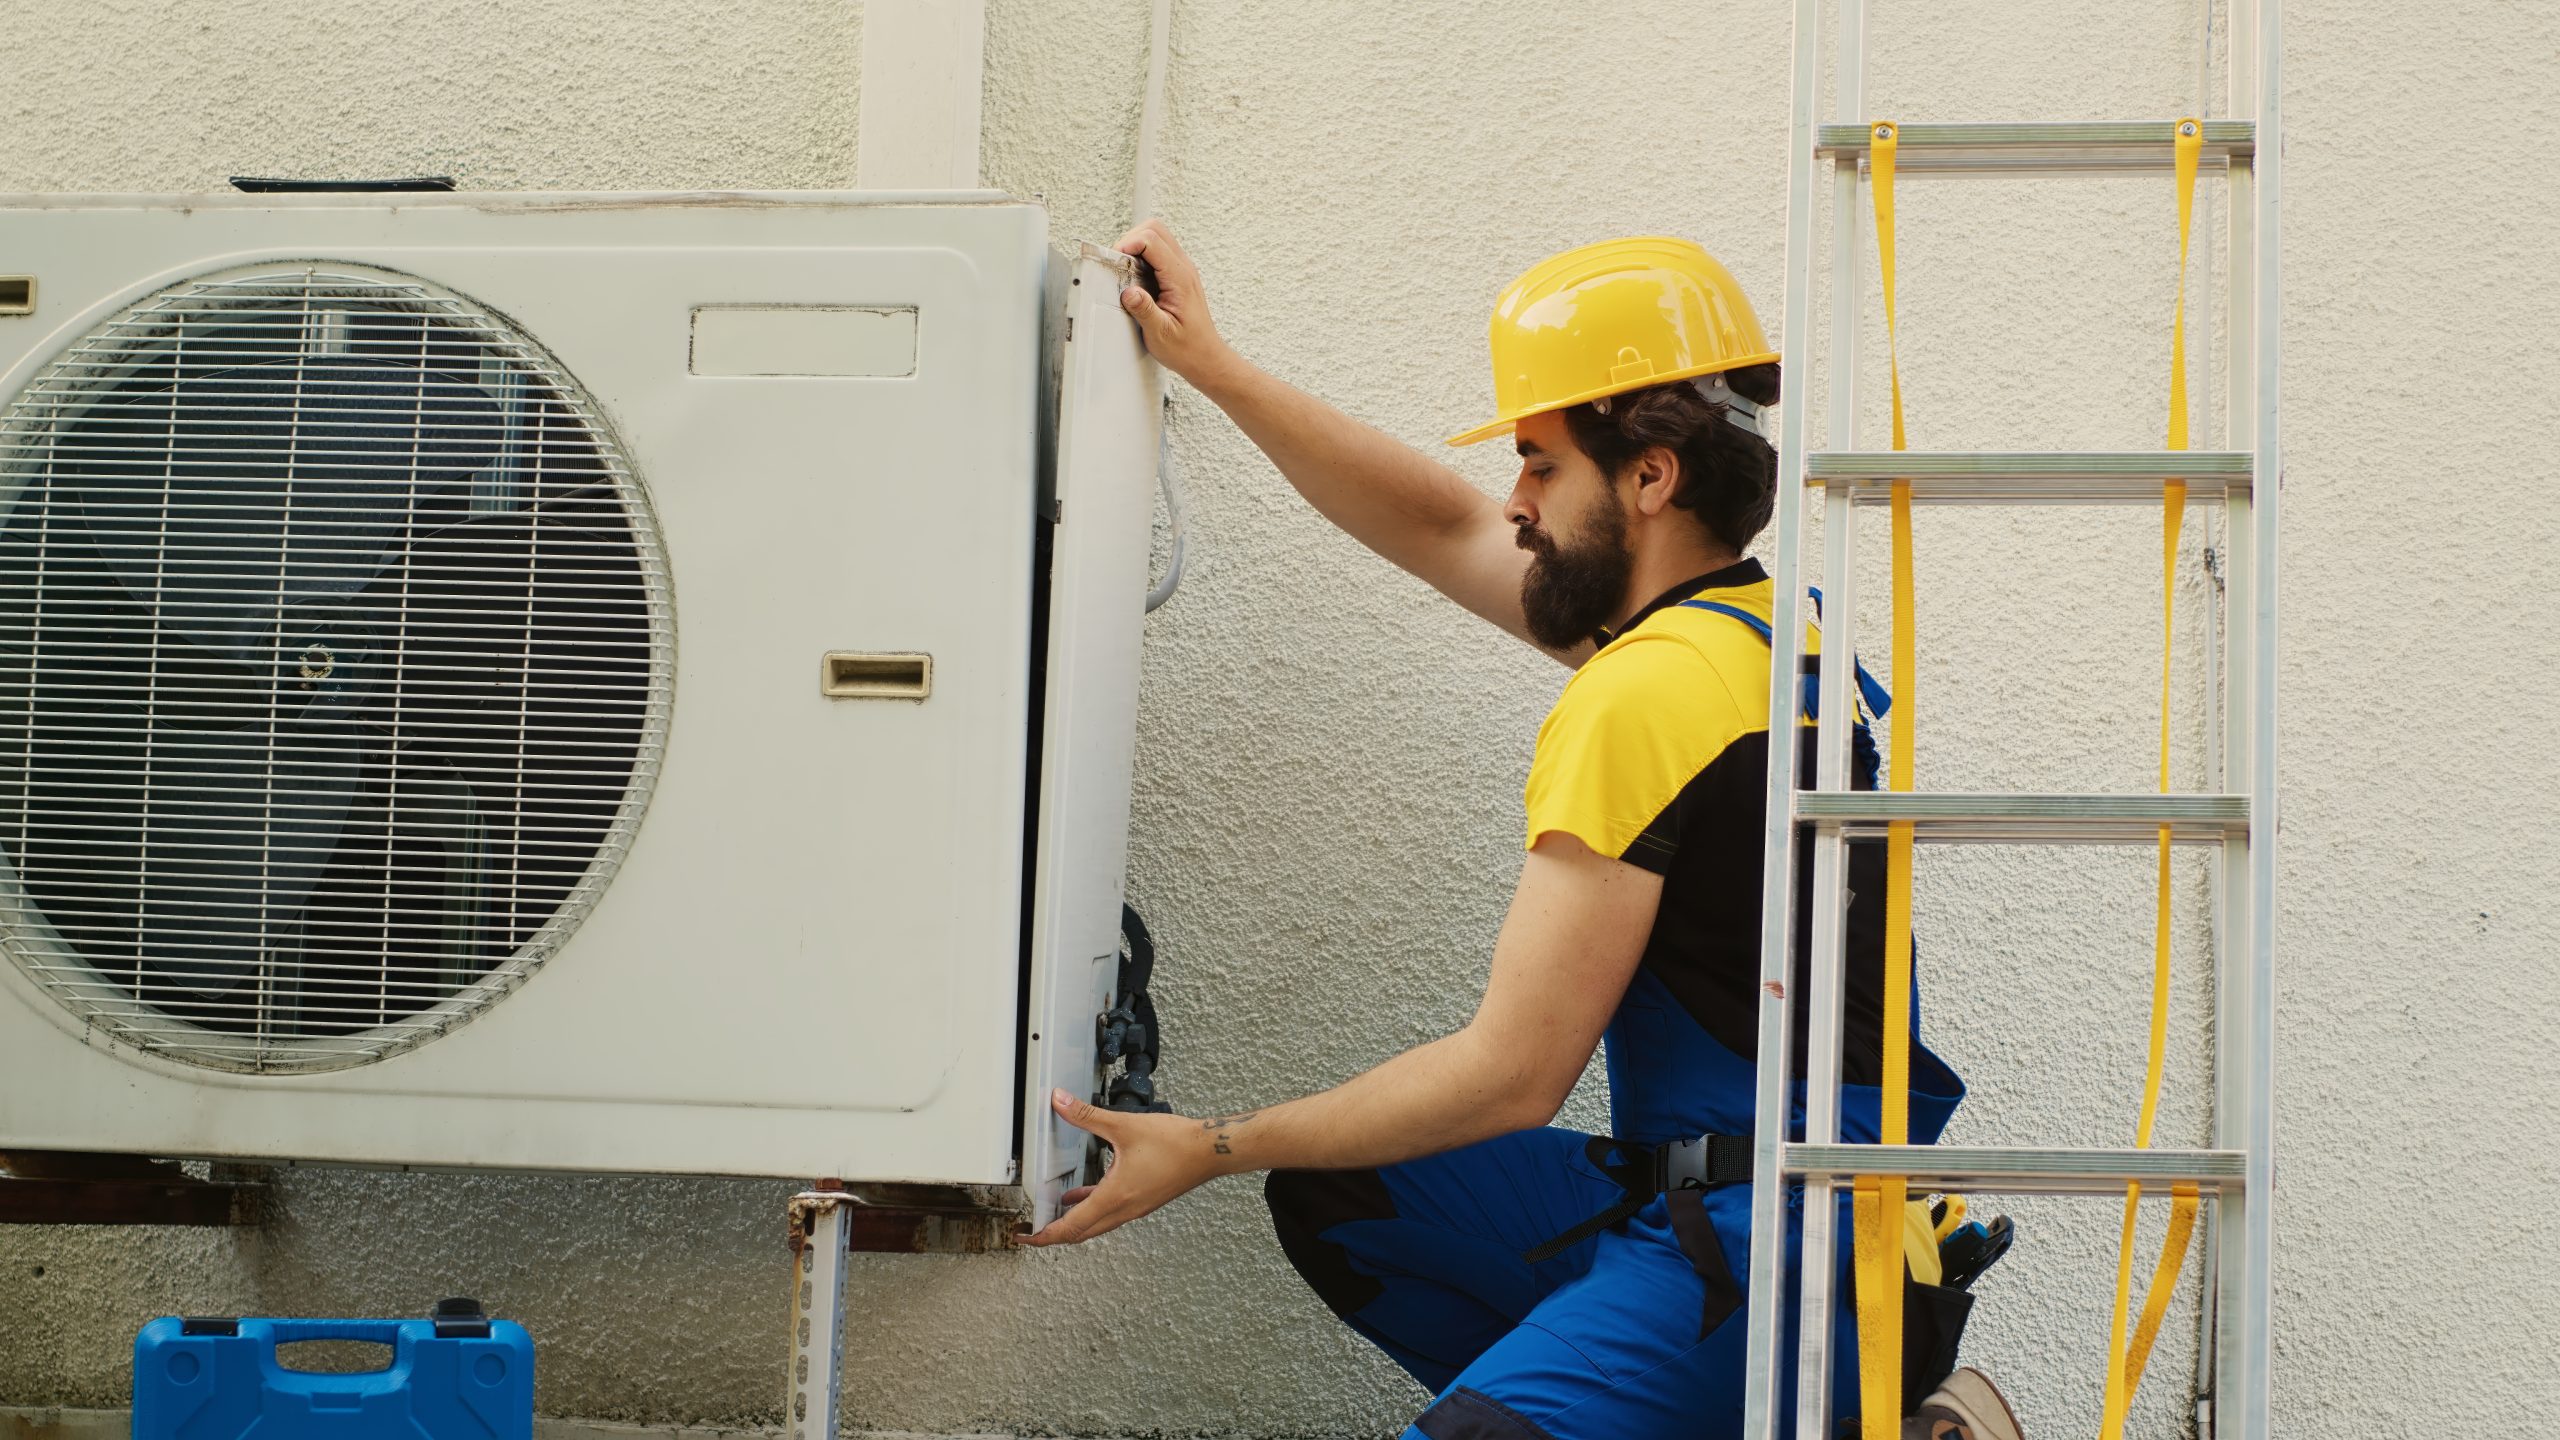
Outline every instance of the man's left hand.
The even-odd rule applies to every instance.
[[[1098,1236],[1158,1209],[1224,1171],[1215,1148],[1217,1133],[1194,1119],[1170,1114],[1139,1114],[1101,1109],[1060,1090],[1053,1092],[1052,1105],[1059,1117],[1100,1139],[1111,1148],[1114,1157],[1100,1184],[1068,1191],[1062,1199],[1069,1208],[1040,1231],[1018,1242],[1027,1246],[1045,1246],[1078,1243]]]

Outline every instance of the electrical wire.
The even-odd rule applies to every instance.
[[[1149,61],[1137,139],[1131,208],[1133,225],[1154,215],[1156,154],[1162,124],[1173,0],[1154,0],[1151,19]],[[1170,401],[1167,397],[1161,422],[1157,473],[1171,528],[1171,552],[1166,572],[1146,596],[1145,612],[1152,614],[1175,594],[1184,572],[1186,557],[1186,514],[1170,440]]]

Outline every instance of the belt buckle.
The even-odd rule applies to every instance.
[[[1656,1166],[1663,1192],[1709,1189],[1709,1147],[1705,1136],[1668,1142],[1659,1150]]]

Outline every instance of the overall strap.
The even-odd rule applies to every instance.
[[[1753,1181],[1751,1137],[1712,1133],[1688,1139],[1648,1145],[1598,1136],[1586,1141],[1586,1158],[1625,1192],[1618,1202],[1522,1253],[1522,1259],[1534,1266],[1634,1216],[1660,1195],[1686,1191],[1700,1191]]]
[[[1867,670],[1861,662],[1855,668],[1860,714],[1857,722],[1864,724],[1890,712],[1892,701],[1890,693]],[[1746,610],[1719,602],[1701,599],[1679,602],[1679,607],[1703,610],[1738,620],[1753,630],[1765,644],[1774,644],[1774,634],[1768,622]],[[1815,675],[1805,675],[1802,684],[1802,713],[1809,718],[1819,719],[1818,684]],[[1818,588],[1808,591],[1812,598],[1817,626],[1820,619],[1821,594]]]

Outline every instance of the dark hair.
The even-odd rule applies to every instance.
[[[1774,504],[1777,459],[1771,446],[1757,435],[1724,421],[1727,407],[1708,401],[1690,382],[1684,380],[1607,397],[1607,414],[1588,402],[1563,411],[1573,441],[1606,475],[1615,478],[1650,448],[1669,449],[1681,468],[1672,503],[1694,513],[1717,539],[1739,553],[1770,521]],[[1775,362],[1725,372],[1733,392],[1760,405],[1775,405],[1780,395],[1780,369]]]

